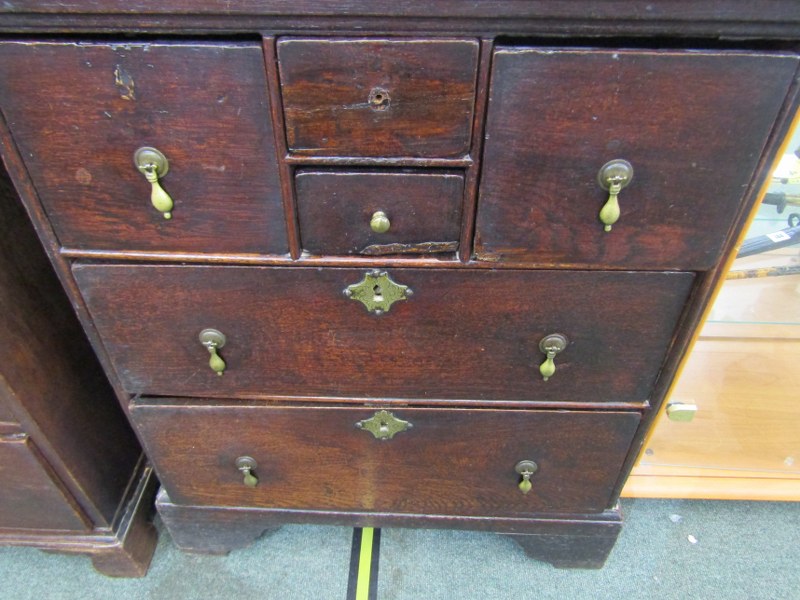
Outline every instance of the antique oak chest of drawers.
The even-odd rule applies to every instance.
[[[151,8],[140,2],[71,2],[20,2],[0,13],[0,102],[4,159],[163,485],[157,508],[178,546],[194,551],[225,552],[284,522],[470,528],[512,534],[530,554],[559,566],[602,566],[621,527],[617,496],[741,230],[797,105],[796,6],[777,1],[773,19],[740,2],[626,3],[582,2],[548,8],[534,2],[406,3],[395,9],[390,2],[245,2],[223,8],[212,1]]]

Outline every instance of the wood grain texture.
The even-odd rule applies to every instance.
[[[107,380],[32,228],[4,170],[0,168],[0,340],[0,402],[24,428],[96,525],[109,526],[114,518],[141,451]]]
[[[474,252],[479,259],[640,268],[708,269],[717,261],[724,241],[797,68],[797,57],[746,53],[523,49],[514,47],[497,49],[495,56]],[[605,233],[597,215],[609,195],[597,183],[597,172],[606,162],[621,157],[634,165],[634,181],[620,193],[621,216],[611,232]]]
[[[407,247],[403,251],[414,254],[427,254],[419,245],[434,242],[449,242],[457,247],[459,238],[464,177],[459,173],[407,171],[325,171],[306,169],[297,172],[295,179],[303,249],[311,254],[326,255],[369,254],[367,249],[394,244]],[[391,221],[390,229],[383,233],[375,233],[370,227],[370,221],[375,211],[383,211]]]
[[[419,515],[369,511],[330,511],[288,510],[268,508],[195,506],[175,504],[162,488],[156,501],[159,514],[179,548],[187,551],[220,554],[249,545],[261,534],[285,523],[302,523],[364,527],[398,527],[453,528],[506,533],[517,535],[543,536],[552,540],[561,536],[583,538],[585,543],[591,546],[593,537],[616,537],[621,527],[621,516],[618,507],[596,514],[574,514],[567,516],[532,515],[524,517],[495,517],[491,519],[476,517],[427,514]],[[540,554],[539,559],[548,560],[547,556]]]
[[[91,527],[91,523],[76,504],[72,496],[60,483],[58,478],[27,436],[0,437],[0,528],[56,529],[86,531]]]
[[[174,502],[192,505],[267,507],[330,510],[371,510],[403,513],[506,516],[553,512],[601,512],[613,502],[609,494],[639,421],[638,413],[432,409],[395,408],[394,416],[412,422],[413,428],[395,435],[391,440],[376,440],[371,433],[356,428],[354,423],[374,416],[376,409],[357,407],[183,406],[166,401],[151,405],[140,399],[132,408],[132,415],[167,492]],[[246,487],[234,463],[238,456],[252,456],[258,463],[259,484],[254,488]],[[532,478],[533,490],[525,496],[517,487],[521,477],[513,470],[518,460],[534,460],[540,467]]]
[[[366,270],[344,269],[122,266],[76,265],[73,271],[122,382],[131,393],[227,397],[305,395],[422,399],[426,398],[521,399],[564,401],[640,401],[648,398],[694,278],[688,273],[595,273],[394,269],[387,272],[397,283],[410,286],[415,295],[378,317],[341,293],[349,285],[362,281]],[[556,360],[559,370],[550,381],[543,381],[538,369],[545,356],[538,349],[539,340],[552,332],[564,333],[572,343]],[[222,331],[229,341],[221,352],[229,367],[221,378],[208,367],[208,354],[196,337],[208,326]]]
[[[438,0],[434,2],[423,0],[327,0],[323,4],[316,0],[242,0],[234,4],[223,0],[179,0],[165,4],[155,4],[144,0],[17,0],[0,8],[0,27],[7,31],[90,31],[112,33],[127,29],[139,31],[235,33],[261,31],[342,32],[356,34],[364,32],[435,32],[449,34],[456,32],[493,35],[630,35],[634,36],[665,35],[763,39],[768,38],[796,39],[800,18],[795,0],[768,0],[756,3],[745,0],[698,0],[688,3],[683,0],[627,0],[623,2],[599,2],[595,0],[540,1],[500,0]]]
[[[291,151],[299,154],[386,157],[460,157],[468,152],[475,97],[478,44],[476,40],[372,39],[299,39],[283,38],[277,43],[288,146]],[[379,92],[385,104],[378,108],[369,99]]]
[[[261,47],[257,44],[140,44],[8,42],[0,45],[0,102],[8,124],[62,246],[82,249],[206,251],[282,254],[288,252]],[[170,170],[161,182],[175,202],[172,220],[166,220],[150,205],[150,185],[133,164],[133,153],[141,146],[155,146],[170,160]]]

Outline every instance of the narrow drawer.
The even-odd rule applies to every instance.
[[[798,66],[797,56],[728,52],[543,49],[510,47],[497,50],[494,55],[475,244],[476,257],[481,260],[645,269],[669,268],[695,270],[710,268],[717,260]],[[607,232],[599,214],[611,195],[597,180],[604,165],[622,159],[632,165],[633,177],[618,194],[619,218]]]
[[[262,52],[258,44],[112,43],[68,43],[0,42],[0,105],[39,196],[61,244],[67,248],[113,251],[156,251],[284,254],[288,251]],[[159,182],[174,203],[169,220],[151,203],[151,185],[134,163],[134,153],[141,147],[156,147],[168,160],[168,172],[158,171]]]
[[[592,402],[648,400],[694,278],[690,273],[583,272],[443,269],[389,269],[384,277],[366,269],[341,269],[103,265],[76,265],[73,270],[104,344],[126,389],[131,393],[223,397],[304,396],[366,398],[525,400]],[[563,334],[570,342],[555,358],[556,373],[545,382],[539,368],[546,360],[539,341],[553,333]],[[226,364],[223,377],[209,367],[209,353],[197,337],[209,327],[227,336],[218,353]],[[377,315],[356,299],[365,293],[368,304],[382,296],[385,314]],[[386,307],[388,300],[401,294],[387,279],[409,287],[414,293]],[[361,283],[348,297],[343,293],[349,286]]]
[[[639,413],[605,412],[469,410],[459,409],[396,409],[385,415],[371,408],[199,405],[185,400],[148,403],[146,399],[133,404],[131,415],[170,499],[179,504],[333,510],[365,510],[402,513],[463,515],[515,515],[546,512],[598,512],[607,508],[623,462],[640,419]],[[376,439],[367,428],[376,418],[411,423],[411,428],[395,433],[391,439]],[[249,472],[259,480],[255,487],[245,486],[243,472],[236,470],[239,457],[251,457],[257,465]],[[524,478],[514,469],[522,461],[533,461],[530,492],[524,494],[518,486]]]
[[[15,435],[0,435],[0,528],[19,529],[51,529],[84,531],[89,529],[88,522],[69,493],[60,484],[51,469],[30,439],[24,433]]]
[[[357,254],[371,256],[393,254],[421,254],[454,253],[458,247],[464,179],[461,173],[413,172],[356,172],[301,170],[295,179],[302,243],[304,250],[312,254]]]
[[[305,155],[371,157],[458,157],[468,154],[475,97],[478,50],[478,41],[469,39],[300,39],[284,38],[277,43],[288,146],[293,152]]]

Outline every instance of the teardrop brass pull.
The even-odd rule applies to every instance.
[[[540,365],[539,369],[544,381],[548,381],[556,371],[556,367],[554,361],[555,356],[564,350],[569,343],[567,337],[562,334],[556,333],[545,336],[540,342],[539,347],[540,351],[546,355],[546,360]]]
[[[169,169],[169,164],[165,155],[155,148],[147,147],[142,147],[137,150],[134,155],[134,161],[139,171],[142,172],[147,180],[151,185],[151,204],[162,214],[165,219],[171,219],[174,205],[173,200],[161,186],[158,179],[165,177]]]
[[[518,485],[520,491],[524,494],[528,494],[532,488],[532,483],[530,480],[533,474],[538,470],[538,466],[534,461],[528,460],[524,460],[517,463],[514,470],[523,477],[522,478]]]
[[[620,191],[630,183],[633,177],[633,167],[628,161],[621,159],[615,159],[603,165],[598,173],[598,183],[605,190],[609,192],[609,197],[605,204],[600,211],[599,216],[600,221],[604,224],[604,231],[610,232],[613,224],[617,222],[620,217],[620,209],[618,198]]]
[[[210,355],[209,362],[210,368],[217,373],[217,375],[222,376],[226,368],[226,364],[217,351],[225,346],[226,340],[225,335],[214,329],[205,329],[198,334],[200,342],[208,351]]]
[[[258,478],[253,472],[257,467],[257,463],[252,457],[246,456],[241,456],[236,459],[235,464],[236,468],[243,474],[243,482],[245,486],[252,488],[256,487],[258,483]]]
[[[371,216],[370,226],[372,230],[376,233],[385,233],[390,229],[391,223],[387,215],[384,211],[377,211]]]

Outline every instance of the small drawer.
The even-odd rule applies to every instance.
[[[479,43],[469,39],[285,39],[278,41],[277,48],[288,145],[291,151],[301,155],[371,157],[461,157],[469,152],[471,126],[474,107]]]
[[[740,52],[523,48],[507,47],[494,52],[475,242],[477,260],[607,268],[703,270],[716,264],[799,64],[797,56]],[[620,186],[615,211],[610,181],[618,177]],[[632,178],[627,178],[627,169],[620,159],[632,167]]]
[[[454,253],[458,247],[464,179],[460,173],[380,172],[342,172],[303,170],[295,178],[302,245],[304,250],[312,254],[356,254],[370,256],[393,254],[421,254]]]
[[[86,265],[74,265],[73,272],[116,371],[128,392],[151,395],[238,398],[259,397],[376,398],[615,402],[648,400],[695,278],[689,273],[584,272],[445,269],[336,269],[203,266]],[[217,375],[199,335],[209,327],[225,335],[225,344],[219,348],[224,376]],[[549,364],[541,343],[553,333],[567,337],[566,347],[552,358],[556,372],[545,381],[541,370]]]
[[[553,512],[599,512],[607,508],[619,473],[641,417],[635,412],[522,411],[400,408],[387,411],[357,407],[246,406],[186,400],[139,400],[132,404],[131,415],[170,499],[178,504],[328,510],[365,510],[396,513],[457,515],[516,515]],[[393,438],[379,439],[371,432],[383,424]]]
[[[80,250],[212,253],[284,254],[288,252],[262,51],[258,43],[225,44],[147,43],[66,43],[0,42],[0,104],[14,139],[60,243],[66,248]],[[157,182],[173,201],[170,211],[162,201],[157,209],[151,201],[153,186],[134,163],[134,154],[141,147],[154,147],[167,158],[168,171],[154,170]]]

